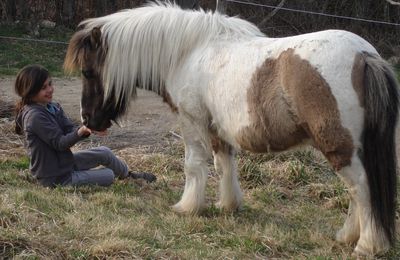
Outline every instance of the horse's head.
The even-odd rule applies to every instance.
[[[104,86],[103,79],[103,75],[104,65],[107,53],[107,45],[102,40],[100,28],[96,27],[90,30],[84,28],[74,34],[70,41],[66,56],[64,63],[64,70],[71,72],[81,68],[82,78],[81,115],[82,123],[91,129],[99,131],[103,131],[112,125],[111,121],[114,121],[125,112],[126,108],[124,96],[117,98],[114,90],[107,91]]]

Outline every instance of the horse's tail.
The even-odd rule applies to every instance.
[[[398,115],[399,96],[398,91],[399,86],[395,74],[389,64],[383,60],[380,56],[368,53],[362,53],[365,64],[364,71],[364,126],[361,140],[362,142],[362,153],[358,153],[366,171],[370,193],[370,199],[372,214],[378,225],[380,224],[391,244],[393,244],[395,237],[395,216],[397,179],[396,172],[396,162],[395,131]]]

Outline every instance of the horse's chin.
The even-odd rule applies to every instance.
[[[107,121],[106,121],[101,124],[92,124],[90,123],[86,125],[86,126],[92,130],[96,131],[101,132],[106,130],[112,126],[112,122],[109,120]]]

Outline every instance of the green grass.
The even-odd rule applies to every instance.
[[[23,157],[18,160],[19,161],[11,160],[7,160],[3,161],[0,165],[0,169],[3,170],[13,168],[21,170],[22,169],[27,169],[29,166],[29,158],[25,157]]]
[[[33,37],[29,35],[29,32],[23,24],[12,25],[0,25],[0,36],[14,37],[26,39],[27,40],[13,40],[0,38],[0,75],[16,75],[19,70],[26,65],[31,64],[40,64],[46,67],[50,71],[53,76],[63,76],[62,66],[67,47],[67,44],[59,44],[39,42],[27,41],[31,39],[63,42],[67,43],[73,32],[69,29],[62,27],[58,27],[51,29],[41,28],[39,31],[39,37]]]
[[[54,258],[76,259],[123,258],[157,259],[161,258],[188,259],[253,259],[257,258],[296,259],[351,259],[353,247],[336,243],[333,236],[343,223],[348,204],[347,194],[343,185],[328,167],[325,161],[311,151],[286,153],[279,155],[253,155],[245,153],[239,156],[239,168],[245,203],[240,211],[232,213],[223,212],[212,205],[216,200],[217,178],[209,177],[207,195],[208,206],[200,216],[184,216],[174,213],[169,207],[179,200],[184,185],[182,159],[184,147],[180,144],[174,144],[162,153],[140,154],[125,159],[130,163],[135,163],[138,170],[153,171],[158,177],[158,181],[152,185],[139,182],[119,180],[110,187],[60,187],[49,189],[41,187],[34,182],[28,172],[27,158],[9,159],[0,163],[0,227],[0,258],[27,258],[31,259]],[[399,257],[400,247],[399,243],[382,259],[394,259]],[[215,175],[210,164],[211,177]]]

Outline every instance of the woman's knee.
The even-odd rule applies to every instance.
[[[102,169],[98,172],[98,176],[96,176],[96,180],[95,181],[97,185],[104,186],[109,186],[114,182],[115,176],[115,175],[112,170],[108,169]]]
[[[109,147],[103,146],[99,146],[101,147],[96,148],[102,151],[102,153],[108,156],[112,156],[114,155],[112,151]]]
[[[111,149],[105,146],[101,146],[96,148],[100,152],[102,159],[103,162],[101,163],[104,165],[108,165],[115,156]]]

